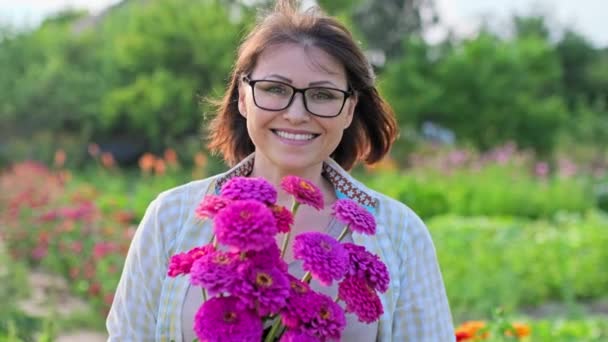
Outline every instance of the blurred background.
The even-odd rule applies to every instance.
[[[608,132],[608,21],[606,0],[553,1],[411,0],[318,0],[323,9],[341,19],[354,33],[377,71],[379,88],[396,110],[402,132],[389,157],[376,165],[352,170],[366,184],[408,204],[425,220],[434,239],[460,340],[471,339],[475,334],[489,340],[572,341],[608,341]],[[149,202],[162,190],[225,170],[227,166],[204,150],[202,125],[212,112],[207,100],[222,95],[239,41],[255,20],[257,10],[273,2],[258,0],[86,0],[0,1],[0,287],[0,341],[70,341],[104,339],[103,325],[131,238]]]

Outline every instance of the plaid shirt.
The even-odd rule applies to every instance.
[[[212,234],[209,220],[203,221],[194,216],[194,210],[202,198],[209,193],[217,192],[223,183],[231,177],[248,175],[253,170],[253,154],[227,172],[204,180],[195,181],[161,193],[149,206],[134,236],[106,323],[110,341],[182,341],[182,310],[189,284],[187,277],[167,277],[168,260],[172,255],[209,242]],[[354,179],[334,161],[330,159],[323,164],[324,176],[333,184],[338,198],[351,198],[367,208],[376,216],[377,232],[373,237],[354,233],[352,237],[355,243],[380,256],[387,266],[391,277],[390,289],[380,296],[385,312],[380,319],[378,326],[378,341],[420,341],[439,342],[455,340],[451,314],[433,243],[425,225],[413,211],[402,203],[369,189]]]

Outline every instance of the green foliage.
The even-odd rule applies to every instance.
[[[599,54],[587,39],[574,31],[567,31],[557,45],[556,49],[563,71],[563,79],[564,95],[569,105],[573,107],[582,99],[587,104],[591,103],[593,97],[598,95],[594,93],[602,89],[593,85],[590,79],[594,75],[598,68],[593,65],[598,62]],[[608,77],[603,80],[608,82]]]
[[[96,53],[94,41],[91,36],[73,36],[70,29],[77,15],[60,14],[56,17],[49,19],[36,31],[19,33],[3,41],[0,52],[0,68],[0,72],[3,76],[0,80],[0,120],[7,132],[13,135],[20,133],[25,134],[37,129],[74,129],[95,115],[97,100],[103,87],[103,78],[98,77],[93,57]]]
[[[462,142],[469,143],[484,149],[512,140],[524,147],[532,147],[541,152],[551,151],[558,131],[563,127],[567,114],[566,107],[557,93],[561,72],[557,56],[548,42],[534,36],[505,41],[483,32],[477,38],[464,42],[454,49],[434,51],[419,41],[406,41],[404,49],[410,53],[387,68],[382,88],[392,104],[401,122],[413,124],[416,128],[426,121],[434,122],[453,130]],[[431,58],[433,53],[440,56]]]
[[[356,23],[356,30],[369,48],[383,53],[389,59],[400,56],[404,52],[399,48],[404,37],[419,37],[423,29],[436,22],[437,18],[434,1],[430,0],[417,1],[409,0],[377,0],[371,1],[367,0],[349,1],[341,0],[337,1],[319,1],[320,5],[330,13],[344,19],[348,22]]]
[[[202,116],[199,107],[200,101],[224,86],[227,75],[235,56],[235,50],[243,28],[251,22],[251,11],[236,5],[229,6],[217,0],[162,0],[143,5],[137,2],[129,2],[116,7],[98,20],[83,18],[82,13],[63,13],[46,20],[40,28],[30,32],[18,32],[3,28],[0,38],[0,112],[1,131],[5,137],[26,136],[39,129],[64,130],[77,132],[85,139],[130,135],[154,148],[165,146],[188,134],[198,134]]]
[[[542,182],[510,167],[490,166],[477,171],[458,170],[448,173],[431,170],[422,170],[396,173],[394,172],[378,173],[366,181],[369,186],[398,200],[412,207],[421,217],[426,218],[440,214],[451,213],[461,215],[502,215],[534,218],[551,216],[562,211],[571,212],[584,212],[594,207],[595,203],[590,185],[579,179],[571,179],[553,178]]]
[[[608,339],[608,321],[604,318],[599,317],[597,318],[590,318],[583,320],[568,320],[564,319],[546,320],[539,320],[534,322],[531,327],[532,333],[531,339],[535,341],[560,342],[568,342],[572,341],[583,342],[600,342]]]
[[[5,248],[4,243],[0,240],[0,304],[0,337],[0,341],[12,342],[33,341],[34,335],[41,325],[40,320],[29,316],[19,310],[17,306],[17,300],[24,297],[27,293],[28,289],[26,268],[19,262],[10,259]]]
[[[608,242],[608,236],[605,231],[608,224],[608,217],[592,212],[585,215],[559,215],[551,220],[530,221],[514,218],[460,217],[453,215],[437,217],[427,221],[435,243],[454,317],[475,317],[489,312],[496,307],[501,306],[510,311],[536,306],[548,301],[572,302],[576,300],[587,300],[601,298],[608,290],[608,274],[597,271],[597,267],[608,262],[608,251],[604,247]]]
[[[252,23],[256,6],[268,6],[269,1],[161,0],[152,2],[124,1],[98,17],[88,17],[84,13],[67,11],[49,18],[38,28],[25,32],[0,23],[0,118],[0,150],[10,149],[6,142],[39,130],[66,131],[84,141],[106,141],[128,136],[152,151],[175,145],[185,136],[198,135],[202,119],[200,100],[222,93],[240,38]],[[559,135],[561,145],[583,144],[602,147],[607,143],[605,124],[608,120],[608,50],[595,48],[580,34],[568,30],[556,44],[550,41],[547,34],[551,29],[542,17],[514,17],[514,38],[500,39],[486,31],[467,41],[446,41],[434,47],[418,38],[421,27],[434,22],[421,13],[434,13],[433,1],[413,2],[409,0],[347,1],[320,1],[321,6],[346,23],[363,47],[387,52],[388,62],[380,71],[381,86],[397,113],[404,134],[395,151],[405,156],[422,122],[432,121],[454,130],[460,142],[486,149],[509,140],[515,140],[520,146],[536,148],[539,153],[551,152]],[[4,158],[15,153],[0,151]]]
[[[187,134],[198,133],[201,115],[198,108],[200,98],[210,95],[213,89],[223,85],[235,56],[234,51],[243,28],[249,21],[248,12],[243,11],[240,19],[236,17],[219,1],[208,1],[162,0],[142,6],[125,7],[126,13],[119,13],[105,21],[103,29],[110,38],[105,39],[109,53],[105,56],[112,62],[109,78],[116,83],[101,100],[100,123],[105,131],[138,133],[155,146],[163,146],[177,137]],[[128,20],[125,25],[123,16],[128,12]]]

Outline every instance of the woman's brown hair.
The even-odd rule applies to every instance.
[[[262,18],[244,40],[239,49],[237,58],[226,93],[217,104],[216,116],[212,119],[208,128],[208,148],[212,153],[221,154],[226,162],[232,166],[256,150],[247,132],[245,117],[240,115],[238,108],[238,90],[241,77],[250,73],[254,69],[258,56],[269,46],[285,43],[294,43],[314,46],[321,49],[342,63],[345,68],[348,84],[358,97],[351,125],[345,130],[341,141],[331,156],[338,163],[346,170],[350,170],[357,161],[362,160],[369,165],[383,158],[389,150],[397,135],[397,124],[392,109],[380,96],[375,86],[375,77],[372,69],[362,51],[356,43],[348,29],[335,19],[324,14],[317,8],[310,9],[302,13],[297,11],[297,2],[288,0],[278,0],[274,11]]]

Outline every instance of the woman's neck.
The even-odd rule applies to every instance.
[[[282,169],[275,166],[268,162],[264,162],[264,157],[260,158],[256,155],[252,172],[249,177],[262,177],[272,184],[277,189],[278,195],[278,203],[286,206],[290,205],[292,200],[290,195],[284,192],[281,188],[280,184],[283,177],[290,175],[301,177],[311,182],[321,189],[325,198],[330,201],[335,196],[333,187],[331,183],[322,176],[322,163],[310,167],[305,169],[295,170]]]

